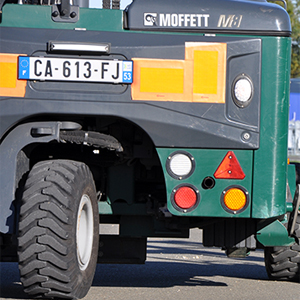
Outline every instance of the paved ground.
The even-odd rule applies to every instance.
[[[249,258],[238,260],[228,259],[221,250],[213,248],[203,248],[199,242],[200,230],[193,230],[190,239],[186,240],[180,239],[150,239],[148,243],[148,258],[145,265],[98,265],[92,288],[84,300],[155,300],[174,300],[203,299],[207,300],[226,299],[232,299],[295,300],[300,299],[300,285],[297,283],[269,281],[265,270],[262,251],[252,252]],[[19,282],[17,264],[7,263],[0,263],[1,271],[0,295],[1,299],[27,299]]]

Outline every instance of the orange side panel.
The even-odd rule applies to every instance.
[[[25,97],[26,88],[27,80],[18,80],[17,71],[18,73],[18,58],[19,54],[0,54],[0,96],[17,97]]]
[[[134,58],[134,64],[132,90],[132,99],[135,100],[169,101],[191,101],[192,85],[191,80],[184,80],[189,76],[188,72],[190,68],[186,66],[188,62],[181,60],[144,59]]]
[[[225,103],[226,70],[226,65],[227,47],[226,43],[206,43],[186,42],[186,48],[185,59],[194,63],[193,70],[194,75],[193,80],[193,102]]]
[[[225,103],[226,64],[227,46],[225,43],[215,43],[187,42],[185,45],[185,60],[151,59],[133,58],[133,67],[132,100],[160,101],[200,102],[207,103]]]

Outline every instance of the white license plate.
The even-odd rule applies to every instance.
[[[120,83],[132,83],[132,61],[110,60],[82,59],[51,58],[39,57],[31,57],[19,56],[19,66],[18,79],[35,80],[40,80],[44,81],[48,80],[55,81],[70,81],[93,82]]]

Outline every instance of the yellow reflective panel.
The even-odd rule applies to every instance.
[[[218,76],[218,51],[200,51],[196,50],[194,53],[194,69],[193,76],[194,74],[193,83],[193,94],[217,94]]]
[[[17,71],[17,67],[15,63],[0,62],[0,87],[9,88],[14,88],[16,87]]]
[[[227,47],[226,43],[213,43],[187,42],[185,45],[185,60],[153,59],[133,58],[133,82],[131,86],[132,98],[134,100],[165,101],[194,102],[213,103],[225,103],[226,62],[226,57]]]
[[[0,54],[0,96],[23,97],[25,96],[27,81],[25,80],[18,80],[17,72],[18,70],[18,54]]]
[[[227,43],[212,43],[190,42],[186,42],[185,47],[185,60],[193,62],[193,102],[216,103],[225,103],[226,72]]]
[[[140,82],[141,80],[140,91],[141,92],[164,93],[184,93],[184,69],[166,68],[141,68],[141,69]]]
[[[133,82],[131,86],[132,96],[133,100],[167,101],[172,101],[191,102],[192,90],[192,80],[186,80],[187,76],[187,70],[192,69],[185,66],[192,63],[181,60],[146,59],[134,58],[133,78]]]

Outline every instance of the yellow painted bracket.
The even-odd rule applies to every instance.
[[[18,58],[19,54],[0,54],[0,96],[23,97],[25,96],[27,80],[18,80],[17,71],[18,73]]]
[[[187,42],[185,45],[185,60],[151,59],[133,58],[134,64],[133,72],[132,95],[132,100],[165,101],[194,102],[215,103],[225,103],[226,62],[227,47],[226,43],[211,43]]]

